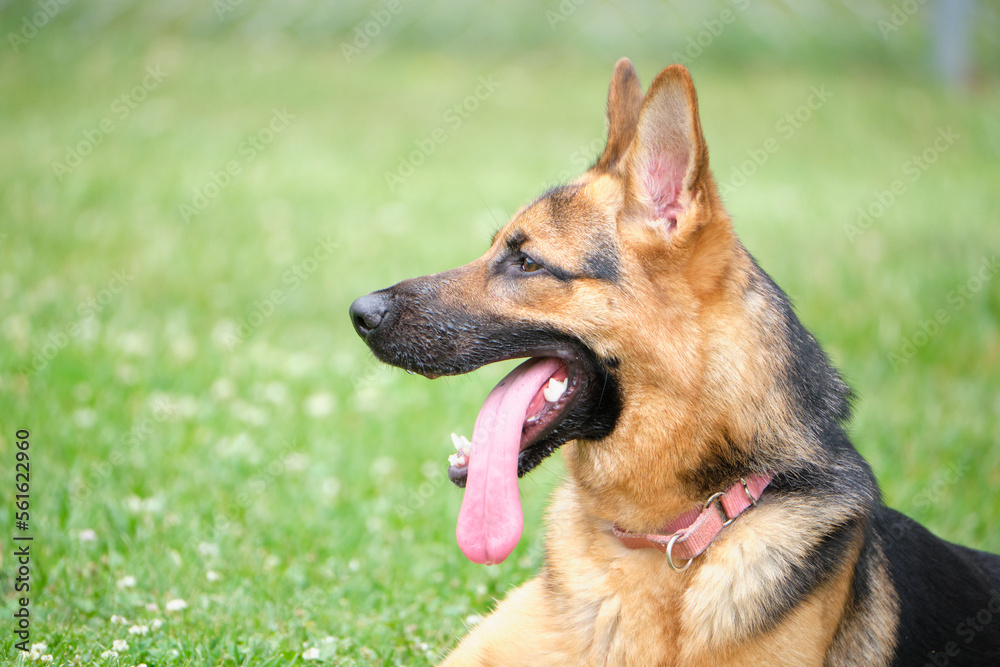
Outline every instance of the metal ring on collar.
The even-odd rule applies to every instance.
[[[728,526],[736,517],[730,518],[721,502],[721,498],[724,496],[724,492],[717,492],[710,497],[705,503],[703,507],[703,510],[708,508],[713,502],[718,502],[718,507],[722,515],[723,523],[723,527]]]
[[[676,541],[680,537],[680,533],[675,533],[668,542],[665,553],[669,564],[672,569],[676,571],[683,571],[689,567],[693,559],[688,559],[683,567],[678,567],[674,562],[672,556],[672,549]]]
[[[741,478],[740,481],[743,487],[743,490],[753,506],[757,506],[758,500],[754,498],[749,489],[746,480],[743,478]]]

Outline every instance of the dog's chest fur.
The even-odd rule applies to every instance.
[[[871,624],[886,617],[868,608],[877,601],[892,612],[894,600],[867,600],[852,607],[850,602],[854,560],[792,606],[775,593],[789,589],[789,581],[800,575],[793,565],[809,558],[822,535],[816,524],[795,521],[794,510],[774,504],[760,506],[739,519],[688,571],[675,572],[657,549],[629,550],[611,534],[609,526],[580,511],[574,483],[569,482],[556,492],[549,519],[547,559],[540,580],[565,633],[556,644],[564,647],[566,664],[645,665],[719,665],[721,655],[744,664],[801,665],[849,665],[863,649],[871,665],[887,664],[892,657],[885,649],[891,642],[872,642],[866,635],[892,634],[892,627]]]

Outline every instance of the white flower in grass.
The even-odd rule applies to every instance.
[[[144,357],[148,356],[150,352],[151,346],[148,334],[140,331],[131,331],[120,334],[117,341],[119,349],[127,356]]]
[[[335,405],[335,401],[333,395],[327,392],[319,392],[308,397],[304,403],[303,408],[306,414],[314,418],[323,418],[328,416],[334,411]]]
[[[262,426],[268,423],[269,418],[266,411],[248,402],[237,399],[232,403],[230,411],[234,417],[249,424],[256,426]]]
[[[85,429],[91,428],[97,422],[97,414],[93,409],[87,408],[80,408],[73,412],[73,420],[78,427]]]
[[[320,652],[318,648],[313,647],[303,652],[302,656],[304,660],[318,660],[320,657]]]
[[[197,547],[198,553],[202,556],[214,558],[219,556],[220,551],[218,546],[216,543],[206,542],[200,542]]]
[[[159,607],[156,602],[151,602],[145,605],[145,609],[148,611],[154,612],[158,612],[159,611]]]
[[[206,573],[206,579],[210,582],[214,582],[219,580],[221,576],[219,573],[213,570],[208,570]]]
[[[127,619],[121,616],[117,615],[112,615],[110,618],[110,623],[115,624],[121,624],[123,625],[128,623]]]
[[[106,659],[114,659],[118,658],[118,653],[113,650],[107,650],[102,652],[100,657]]]
[[[119,652],[124,652],[129,649],[129,645],[127,641],[122,639],[117,639],[113,641],[112,650]]]
[[[195,355],[197,351],[197,341],[189,335],[185,334],[181,334],[175,338],[172,338],[169,343],[170,349],[175,359],[179,361],[184,362],[191,360]]]
[[[136,580],[134,576],[130,575],[126,575],[117,581],[118,588],[130,588],[136,586]]]
[[[289,394],[287,386],[279,381],[272,381],[265,386],[263,390],[264,398],[275,405],[283,405],[288,402]]]
[[[163,625],[164,621],[162,619],[156,618],[151,623],[151,627],[154,631],[159,629]]]
[[[78,532],[77,536],[80,542],[91,542],[96,541],[97,537],[96,533],[91,529],[84,529]]]
[[[164,609],[168,612],[180,611],[186,609],[188,605],[183,599],[172,599],[167,602]]]
[[[32,644],[29,652],[22,652],[22,655],[26,656],[26,660],[48,662],[52,660],[52,656],[44,653],[48,648],[46,642],[40,642],[38,643]]]
[[[132,625],[128,630],[129,635],[146,635],[149,631],[149,627],[145,625]]]
[[[211,396],[218,402],[226,401],[230,399],[235,395],[236,389],[234,382],[230,379],[226,377],[220,377],[212,385],[210,389]]]

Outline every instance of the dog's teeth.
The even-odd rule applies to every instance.
[[[451,436],[453,444],[455,447],[457,452],[467,454],[471,449],[471,442],[465,437],[452,432]]]
[[[564,393],[568,382],[568,378],[560,382],[551,377],[543,392],[543,396],[547,402],[556,402]]]

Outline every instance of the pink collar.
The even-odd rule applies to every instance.
[[[755,505],[773,478],[773,474],[754,475],[739,482],[723,492],[715,493],[706,501],[701,509],[694,508],[665,524],[661,530],[663,534],[648,534],[627,532],[615,525],[612,532],[628,549],[655,548],[665,554],[671,567],[676,570],[686,569],[693,558],[703,553],[724,526],[728,525],[747,509]],[[689,561],[682,567],[677,567],[672,560],[675,556]],[[717,505],[719,512],[712,507]]]

